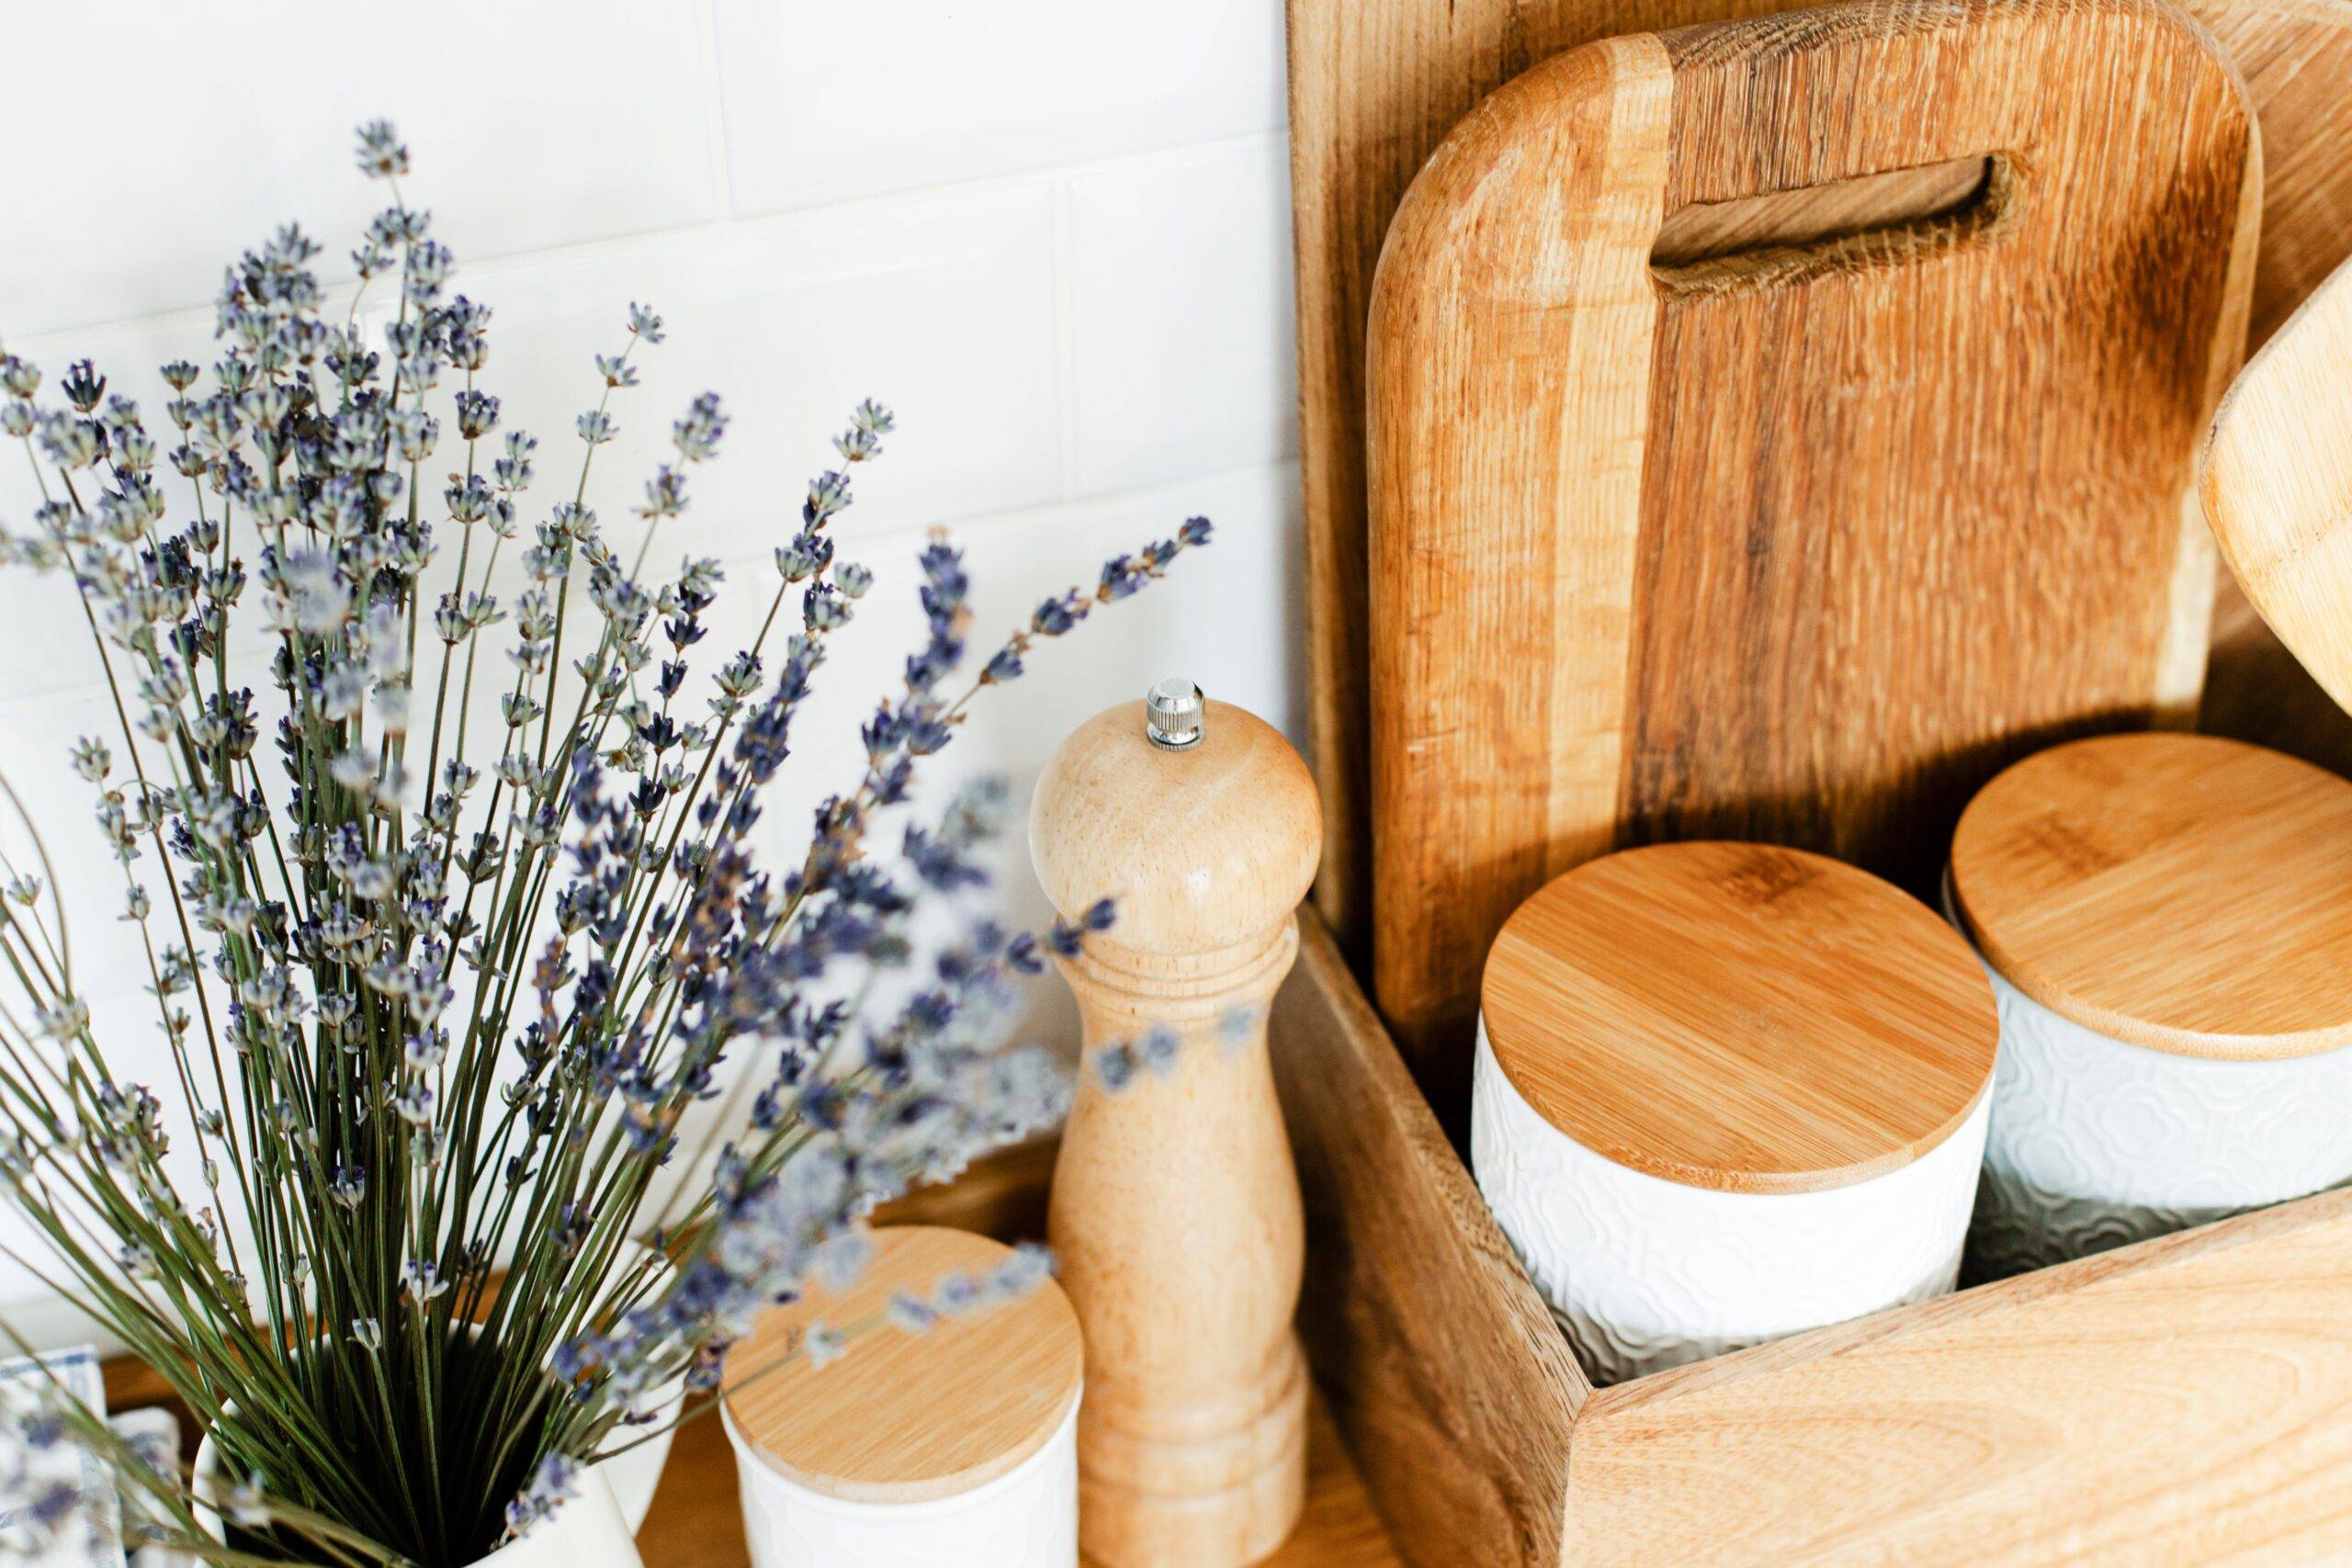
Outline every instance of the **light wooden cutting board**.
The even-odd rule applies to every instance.
[[[1375,994],[1442,1113],[1459,1104],[1483,956],[1510,910],[1554,874],[1621,844],[1700,836],[1767,840],[1824,851],[1930,893],[1962,806],[1992,772],[2053,738],[2186,714],[2202,679],[2213,563],[2188,497],[2195,448],[2243,344],[2259,188],[2252,119],[2238,78],[2201,28],[2143,0],[1876,0],[1599,44],[1551,59],[1489,96],[1442,145],[1400,206],[1379,267],[1367,343]]]
[[[1396,203],[1430,152],[1482,96],[1544,57],[1600,38],[1792,8],[1785,0],[1288,0],[1304,479],[1308,548],[1313,762],[1324,797],[1327,835],[1317,901],[1358,965],[1369,957],[1371,842],[1363,354],[1374,266]],[[2352,247],[2352,0],[2190,0],[2189,8],[2216,31],[2243,73],[2261,122],[2267,165],[2263,231],[2252,319],[2256,344]],[[2300,671],[2224,577],[2221,587],[2203,727],[2285,748],[2352,773],[2352,726]]]
[[[2212,28],[2245,77],[2263,130],[2265,199],[2248,349],[2259,348],[2326,277],[2352,255],[2352,0],[2188,0],[2188,7]],[[2256,615],[2231,573],[2223,572],[2217,592],[2208,684],[2199,728],[2291,752],[2344,773],[2352,773],[2352,723]]]

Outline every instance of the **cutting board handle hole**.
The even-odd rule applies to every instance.
[[[1652,267],[1659,284],[1668,289],[1713,292],[1781,285],[1823,272],[1888,262],[1915,260],[1992,232],[2008,209],[2016,181],[2015,160],[2006,152],[1979,154],[1792,189],[1685,205],[1663,220],[1653,248]]]

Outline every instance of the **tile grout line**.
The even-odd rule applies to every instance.
[[[731,226],[738,209],[734,188],[732,147],[727,125],[725,81],[719,60],[719,26],[717,11],[718,0],[702,0],[696,9],[698,36],[707,85],[706,134],[709,148],[711,197],[718,227],[723,230]]]
[[[1203,471],[1149,484],[942,519],[886,525],[859,536],[856,547],[870,559],[873,548],[917,537],[935,527],[945,528],[956,544],[967,545],[979,536],[1031,522],[1055,526],[1083,523],[1087,509],[1112,510],[1147,505],[1159,498],[1170,504],[1162,533],[1171,532],[1178,521],[1198,510],[1181,498],[1186,488],[1224,483],[1253,476],[1294,479],[1299,462],[1295,456],[1273,461],[1252,462]],[[0,719],[15,710],[80,695],[103,696],[103,682],[92,681],[0,695]],[[721,548],[714,556],[730,574],[741,570],[770,567],[774,552],[767,547]],[[1282,526],[1279,506],[1268,525]]]
[[[757,233],[763,225],[779,227],[808,219],[996,194],[1113,173],[1130,173],[1175,166],[1193,158],[1287,143],[1287,130],[1273,129],[1059,164],[1042,165],[837,200],[738,214],[730,186],[726,217],[458,260],[458,276],[490,280],[543,264],[568,265],[668,245],[689,245],[701,239]],[[209,323],[215,307],[207,299],[140,314],[66,323],[9,334],[12,351],[28,343],[44,354],[56,348],[53,341],[78,333],[162,330]],[[330,299],[339,299],[356,280],[342,276],[322,285]]]
[[[1076,402],[1080,390],[1076,374],[1076,333],[1069,179],[1063,178],[1054,181],[1052,205],[1051,277],[1058,459],[1059,500],[1066,502],[1076,497],[1077,431]]]

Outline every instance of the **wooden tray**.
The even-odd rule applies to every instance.
[[[2307,1561],[2352,1553],[2352,1191],[2328,1193],[1598,1391],[1589,1384],[1319,919],[1307,911],[1298,967],[1274,1004],[1272,1057],[1306,1199],[1310,1244],[1300,1325],[1318,1382],[1401,1551],[1419,1568],[1805,1561],[2180,1563],[2231,1558]]]
[[[2174,8],[2132,0],[1871,0],[1599,42],[1545,60],[1489,96],[1433,154],[1399,208],[1378,268],[1367,347],[1375,1000],[1443,1117],[1463,1103],[1480,967],[1510,911],[1553,877],[1614,847],[1688,837],[1754,840],[1834,854],[1931,899],[1954,822],[1979,784],[2030,750],[2088,731],[2188,722],[2203,673],[2214,558],[2189,494],[2195,451],[2243,344],[2260,182],[2244,88],[2207,33]]]

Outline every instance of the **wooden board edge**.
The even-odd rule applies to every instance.
[[[1653,352],[1661,305],[1648,260],[1665,195],[1673,70],[1657,36],[1635,33],[1555,54],[1492,92],[1445,137],[1407,191],[1390,224],[1373,284],[1364,349],[1375,1000],[1429,1098],[1450,1126],[1468,1104],[1470,1042],[1484,956],[1512,909],[1553,877],[1615,847],[1622,804]],[[1561,231],[1498,224],[1492,214],[1516,207],[1552,212]],[[1465,808],[1459,780],[1490,781]]]
[[[2352,1461],[2352,1348],[2340,1329],[2352,1306],[2352,1192],[2335,1191],[1605,1390],[1588,1402],[1576,1433],[1564,1553],[1582,1565],[1659,1562],[1894,1561],[2201,1562],[2219,1560],[2341,1561],[2352,1547],[2352,1503],[2339,1479]]]
[[[2027,1311],[2045,1301],[2134,1280],[2155,1280],[2185,1262],[2314,1227],[2352,1222],[2352,1190],[2335,1190],[2054,1266],[2015,1276],[1651,1375],[1596,1392],[1585,1408],[1584,1418],[1595,1422],[1629,1416],[1649,1406],[1845,1355],[1897,1349],[1905,1339],[1971,1319]]]
[[[1370,760],[1367,704],[1368,623],[1359,607],[1366,572],[1360,319],[1350,324],[1350,255],[1340,169],[1347,154],[1341,111],[1355,52],[1345,10],[1329,0],[1286,0],[1286,79],[1290,142],[1302,500],[1306,540],[1308,755],[1320,795],[1326,831],[1313,900],[1351,955],[1369,957],[1371,908]]]
[[[1272,1059],[1306,1199],[1309,1249],[1299,1325],[1316,1375],[1401,1551],[1412,1562],[1554,1567],[1560,1560],[1570,1430],[1591,1388],[1346,964],[1325,922],[1311,909],[1301,912],[1301,958],[1272,1009]]]

